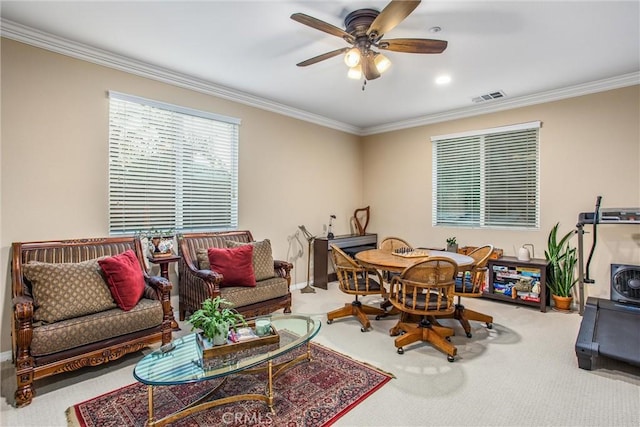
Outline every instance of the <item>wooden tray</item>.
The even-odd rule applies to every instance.
[[[207,359],[214,358],[261,346],[279,343],[280,338],[278,332],[272,324],[271,327],[271,334],[265,336],[253,338],[234,343],[229,341],[227,344],[214,346],[202,338],[202,333],[197,333],[197,342],[202,352],[203,359]],[[255,322],[248,322],[248,326],[255,329]]]

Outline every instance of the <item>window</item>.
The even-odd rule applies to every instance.
[[[130,234],[143,230],[212,230],[237,228],[238,170],[238,134],[240,120],[114,92],[109,93],[109,234]]]
[[[504,228],[539,228],[539,135],[540,121],[524,124],[466,133],[433,137],[433,181],[433,226],[441,226]]]

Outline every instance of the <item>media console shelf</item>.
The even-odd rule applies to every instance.
[[[344,235],[336,236],[332,239],[322,238],[315,238],[313,245],[313,286],[323,289],[328,289],[328,282],[336,280],[334,272],[330,278],[328,270],[329,249],[330,245],[334,245],[351,255],[361,250],[374,249],[377,247],[377,234],[368,233],[363,235]]]
[[[513,303],[532,306],[539,307],[541,312],[545,312],[549,303],[549,298],[546,286],[546,276],[548,265],[547,260],[534,258],[529,261],[520,261],[515,257],[505,256],[498,259],[490,259],[488,263],[488,283],[482,297]],[[532,282],[532,284],[538,283],[540,292],[537,297],[528,292],[519,292],[514,289],[514,285],[522,278],[526,278]]]

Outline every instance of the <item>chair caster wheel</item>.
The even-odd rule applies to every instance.
[[[488,329],[492,329],[493,328],[493,324],[491,323],[487,323],[486,326]]]
[[[378,315],[375,317],[375,321],[376,319],[377,321],[381,319],[381,317],[382,316]]]
[[[401,347],[397,349],[397,353],[400,354],[404,354],[404,351],[402,347]]]
[[[333,320],[327,320],[327,324],[332,324],[333,322]]]
[[[367,331],[367,329],[363,327],[360,328],[361,332],[363,332],[363,333]]]
[[[451,338],[448,336],[444,338],[447,340],[445,341],[451,342]]]
[[[448,362],[452,363],[455,360],[453,356],[448,355],[447,358]]]
[[[472,333],[470,332],[466,332],[466,336],[469,338],[472,338]]]

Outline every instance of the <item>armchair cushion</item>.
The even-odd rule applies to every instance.
[[[47,323],[52,323],[115,308],[116,305],[102,276],[97,258],[87,261],[76,263],[48,263],[33,261],[23,265],[25,278],[31,282],[35,304],[34,321],[41,321]]]
[[[249,245],[253,246],[252,262],[256,281],[266,280],[275,277],[274,262],[270,240],[266,238],[265,240],[256,242],[246,243],[236,241],[228,240],[226,242],[227,247],[230,248],[239,247],[245,245]]]
[[[118,306],[124,311],[128,311],[135,307],[142,297],[145,287],[145,282],[143,273],[137,257],[133,251],[129,249],[123,253],[118,255],[102,258],[97,261],[104,272],[112,295]]]
[[[208,248],[208,256],[211,269],[223,275],[223,280],[220,286],[237,286],[256,287],[256,279],[253,267],[253,247],[250,245],[244,245],[236,248]]]

